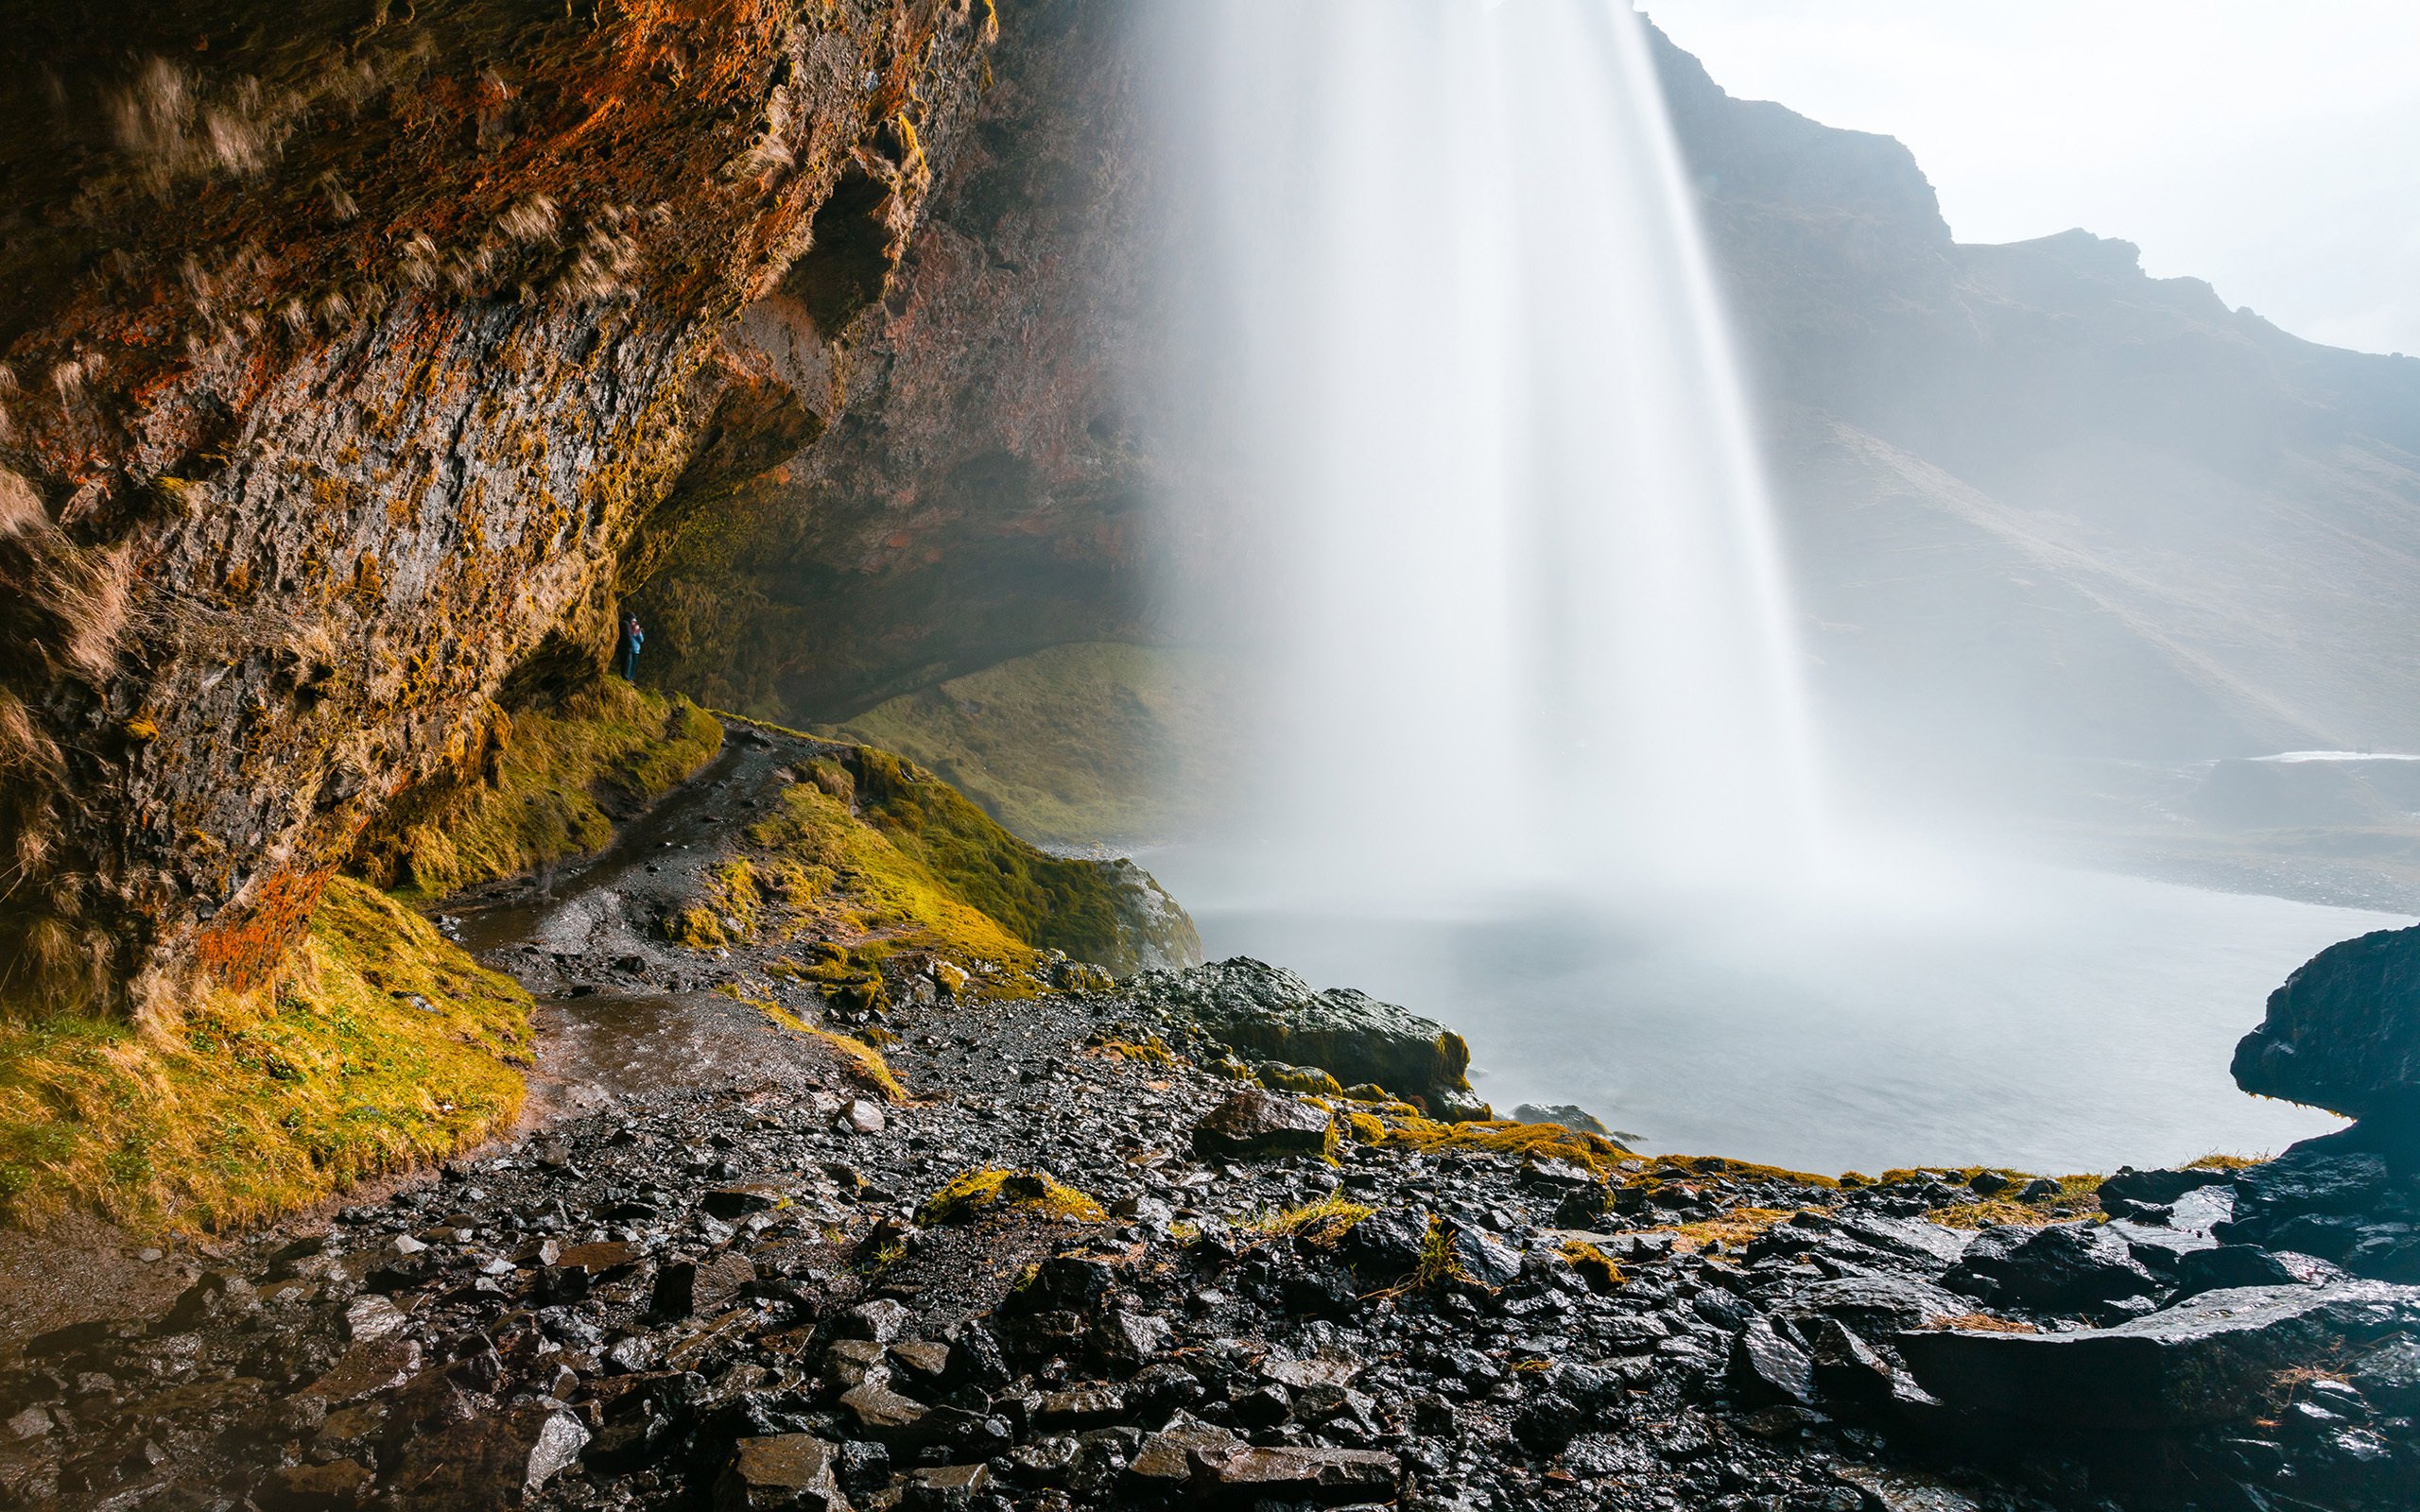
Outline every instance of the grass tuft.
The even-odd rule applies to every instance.
[[[1374,1208],[1332,1194],[1291,1209],[1267,1211],[1244,1224],[1245,1228],[1264,1234],[1297,1238],[1322,1248],[1334,1247],[1351,1228],[1376,1211]]]
[[[2094,1174],[2079,1174],[2057,1177],[2061,1189],[2056,1194],[2024,1203],[2005,1194],[1970,1202],[1952,1204],[1927,1211],[1926,1218],[1942,1227],[1965,1229],[1998,1225],[2042,1226],[2069,1219],[2101,1216],[2098,1195],[2102,1177]],[[2018,1180],[2032,1179],[2019,1175]]]
[[[1594,1244],[1574,1240],[1564,1243],[1560,1248],[1561,1258],[1597,1292],[1611,1292],[1622,1284],[1624,1277],[1617,1263]]]
[[[1445,1124],[1416,1115],[1403,1116],[1387,1128],[1384,1143],[1426,1153],[1459,1150],[1538,1159],[1561,1159],[1603,1177],[1623,1160],[1634,1159],[1632,1152],[1605,1136],[1568,1129],[1559,1125],[1495,1121]]]

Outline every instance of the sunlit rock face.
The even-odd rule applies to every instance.
[[[796,373],[838,366],[882,293],[981,75],[995,23],[983,3],[869,0],[806,9],[684,3],[633,9],[495,0],[435,8],[216,2],[147,16],[47,11],[0,124],[9,180],[6,422],[0,430],[0,820],[7,840],[9,992],[149,997],[196,964],[242,981],[273,963],[327,876],[398,793],[476,767],[491,741],[495,697],[591,674],[614,646],[616,579],[653,549],[647,523],[666,497],[769,465],[817,430],[821,394]],[[779,343],[743,308],[778,307]]]

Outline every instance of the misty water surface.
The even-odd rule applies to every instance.
[[[1520,1101],[1576,1102],[1654,1150],[1723,1154],[1827,1172],[1922,1163],[1976,1162],[2066,1172],[2182,1161],[2215,1150],[2259,1153],[2339,1125],[2324,1113],[2242,1095],[2226,1074],[2234,1040],[2258,1021],[2267,993],[2308,955],[2335,940],[2411,921],[2388,915],[2014,864],[1822,912],[1743,906],[1713,918],[1614,919],[1583,908],[1532,902],[1492,918],[1351,917],[1221,905],[1220,897],[1251,897],[1230,857],[1164,850],[1144,859],[1193,910],[1212,959],[1246,954],[1288,966],[1320,986],[1352,985],[1444,1022],[1471,1040],[1479,1091],[1504,1114]]]

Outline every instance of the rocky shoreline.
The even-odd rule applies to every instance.
[[[2350,941],[2283,988],[2241,1065],[2295,1067],[2294,1095],[2365,1115],[2353,1130],[2267,1161],[2063,1182],[1984,1169],[1836,1179],[1714,1159],[1640,1156],[1586,1128],[1472,1119],[1459,1038],[1397,1009],[1241,960],[1106,981],[1070,962],[1055,990],[983,997],[938,962],[899,966],[879,1013],[760,977],[747,951],[682,947],[646,930],[644,884],[578,885],[529,912],[533,946],[493,952],[543,992],[551,1124],[324,1223],[230,1246],[159,1315],[73,1322],[0,1357],[0,1505],[232,1508],[1398,1506],[1445,1512],[1523,1508],[2409,1507],[2420,1467],[2420,1180],[2396,1119],[2411,1101],[2409,1014],[2347,1015],[2393,989],[2403,946]],[[709,864],[720,833],[710,810],[662,819],[666,873]],[[744,783],[714,801],[751,812]]]

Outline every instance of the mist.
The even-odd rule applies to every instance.
[[[2405,369],[2304,348],[2224,309],[2198,284],[2147,279],[2129,246],[2079,234],[2005,249],[1954,245],[1905,150],[1730,100],[1640,17],[1619,7],[1260,7],[1247,3],[1160,21],[1151,94],[1170,206],[1165,438],[1185,464],[1164,524],[1161,611],[1186,641],[1234,658],[1227,717],[1254,731],[1210,821],[1140,853],[1193,907],[1210,951],[1280,958],[1476,1023],[1495,1100],[1584,1104],[1659,1148],[1704,1143],[1703,1092],[1747,1086],[1780,1123],[1730,1130],[1757,1158],[1837,1167],[1915,1147],[1943,1160],[2013,1143],[2044,1163],[2105,1164],[2154,1143],[2180,1160],[2213,1147],[2271,1148],[2335,1125],[2326,1116],[2247,1100],[2225,1079],[2222,1052],[2249,1005],[2320,943],[2406,920],[2413,901],[2396,866],[2285,826],[2318,802],[2393,828],[2412,822],[2399,800],[2365,809],[2338,791],[2369,767],[2261,765],[2283,749],[2400,737],[2303,627],[2321,561],[2349,549],[2308,511],[2300,449],[2329,444],[2288,397],[2296,387],[2401,392]],[[2158,374],[2208,403],[2196,411],[2098,356],[2100,333],[2150,319],[2215,359]],[[1844,277],[1819,283],[1774,263],[1841,233],[1805,209],[1816,162],[1862,226]],[[2378,580],[2377,623],[2409,635],[2400,592]],[[2389,569],[2368,557],[2328,591]],[[2248,576],[2281,550],[2297,568]]]

